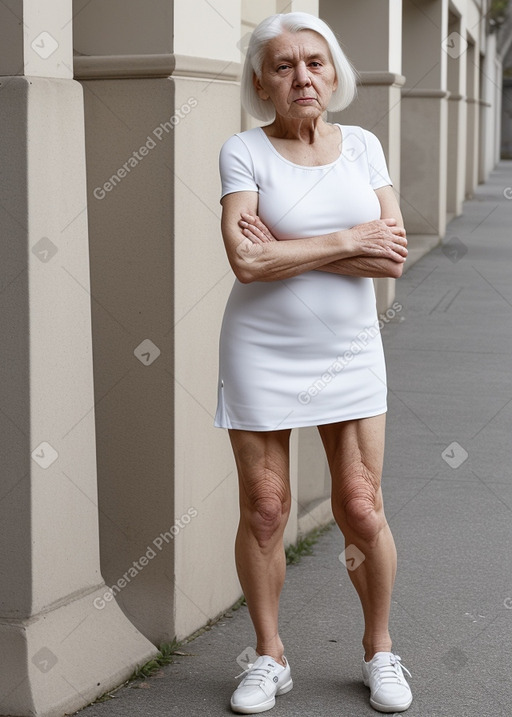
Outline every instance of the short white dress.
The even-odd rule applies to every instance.
[[[312,269],[290,279],[243,284],[236,279],[225,308],[220,338],[220,354],[217,410],[214,423],[217,427],[258,431],[269,431],[326,424],[378,415],[387,411],[386,371],[372,278],[344,276]],[[343,138],[340,157],[330,164],[319,166],[299,166],[281,156],[260,127],[233,135],[223,145],[220,154],[222,196],[237,191],[258,191],[258,214],[279,241],[327,234],[380,218],[380,204],[374,190],[391,184],[381,143],[374,134],[357,126],[339,125]]]

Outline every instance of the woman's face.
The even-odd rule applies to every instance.
[[[336,74],[327,43],[323,37],[311,30],[303,30],[296,33],[285,32],[267,43],[260,78],[254,77],[254,84],[260,98],[273,103],[277,115],[287,119],[315,119],[326,110],[332,95],[337,87]]]

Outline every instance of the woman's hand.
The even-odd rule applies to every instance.
[[[241,218],[238,222],[244,236],[254,243],[265,243],[275,241],[277,241],[268,228],[260,219],[257,215],[253,215],[246,213],[242,213]]]
[[[405,262],[407,255],[407,242],[405,229],[397,224],[397,220],[392,218],[385,218],[353,226],[350,231],[354,256],[359,256],[389,259],[399,263]]]

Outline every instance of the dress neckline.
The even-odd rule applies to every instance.
[[[257,128],[263,136],[267,144],[276,156],[280,158],[281,160],[294,167],[307,170],[312,170],[325,169],[333,166],[339,162],[342,158],[344,153],[344,137],[342,127],[342,125],[338,123],[332,123],[339,128],[341,136],[341,148],[339,156],[333,161],[329,163],[321,165],[304,165],[295,163],[283,156],[272,143],[261,126]]]

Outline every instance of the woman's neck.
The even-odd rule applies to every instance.
[[[281,139],[290,139],[297,140],[305,144],[312,144],[317,140],[325,136],[330,131],[331,126],[324,121],[322,117],[303,119],[288,119],[277,115],[274,121],[263,129],[268,136]]]

